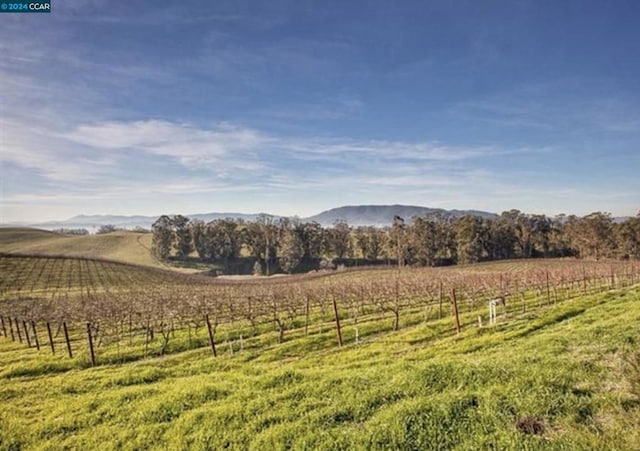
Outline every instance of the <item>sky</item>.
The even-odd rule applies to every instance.
[[[498,212],[515,208],[528,213],[584,215],[597,210],[618,216],[635,215],[640,207],[640,3],[635,0],[370,1],[240,0],[224,1],[52,0],[51,14],[0,13],[0,222],[60,220],[79,214],[155,215],[236,212],[307,216],[341,205],[398,204]]]

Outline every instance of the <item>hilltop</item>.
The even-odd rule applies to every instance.
[[[498,216],[494,213],[475,210],[450,210],[417,206],[397,205],[360,205],[356,206],[345,206],[331,209],[305,219],[309,221],[315,221],[324,226],[329,226],[333,224],[337,221],[345,221],[349,224],[355,226],[375,226],[382,227],[391,225],[395,215],[401,217],[408,222],[414,217],[421,217],[428,215],[441,214],[454,217],[460,217],[466,215],[480,216],[486,218],[492,218]]]

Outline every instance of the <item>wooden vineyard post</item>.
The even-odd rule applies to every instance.
[[[38,339],[35,321],[31,321],[32,330],[36,347],[36,348],[39,352],[40,348],[39,339]]]
[[[132,317],[131,313],[129,313],[128,318],[128,328],[129,342],[129,346],[132,346],[132,329],[133,331]]]
[[[209,341],[212,351],[214,357],[217,357],[217,353],[215,345],[214,336],[214,335],[208,314],[205,314],[205,321],[207,326],[209,338]]]
[[[96,362],[92,336],[91,325],[90,323],[87,323],[87,330],[88,340],[90,351],[92,366],[96,366]]]
[[[453,310],[455,323],[456,332],[458,335],[461,331],[459,319],[458,309],[456,296],[455,289],[451,289],[451,302]]]
[[[22,336],[20,330],[19,323],[17,319],[14,319],[14,322],[16,330],[18,337],[19,342],[22,343]]]
[[[586,274],[584,266],[583,266],[582,270],[583,276],[583,294],[586,295],[587,293],[587,281]]]
[[[7,337],[7,334],[4,319],[3,317],[0,317],[1,324],[3,333],[4,338],[5,337]]]
[[[147,318],[145,330],[145,339],[144,356],[146,357],[148,352],[148,348],[150,332],[149,319]]]
[[[614,269],[612,264],[610,268],[611,272],[611,288],[614,289],[615,287],[615,274]]]
[[[516,295],[519,296],[520,296],[522,307],[522,312],[523,314],[526,313],[526,304],[524,295],[520,292],[518,279],[515,282],[515,287]]]
[[[440,281],[439,286],[439,319],[442,319],[443,313],[442,309],[443,299],[443,286],[442,281]]]
[[[306,338],[308,335],[308,329],[310,317],[310,301],[308,293],[306,296],[305,313],[305,323],[304,334]]]
[[[335,317],[337,335],[339,346],[339,347],[343,347],[343,342],[342,338],[341,329],[338,310],[336,300],[334,296],[333,299],[333,306]]]
[[[50,324],[48,321],[46,324],[49,341],[51,349],[53,355],[55,355],[55,347],[54,343],[51,329]]]
[[[12,322],[10,317],[8,317],[9,327],[11,338],[11,340],[15,342],[15,337],[13,329]]]
[[[28,328],[26,321],[23,320],[22,323],[23,327],[23,331],[24,331],[27,344],[30,349],[31,346],[31,341],[29,333]]]
[[[549,306],[550,304],[550,294],[549,277],[549,273],[547,270],[546,275],[546,288],[547,302]]]
[[[67,327],[66,322],[63,322],[63,329],[66,343],[69,357],[73,359],[73,355]]]

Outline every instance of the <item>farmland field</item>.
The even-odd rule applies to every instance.
[[[107,259],[128,263],[153,267],[168,268],[165,264],[152,257],[150,251],[152,236],[148,234],[126,231],[118,231],[107,234],[78,236],[67,235],[43,230],[24,228],[0,228],[0,252],[7,253],[15,253]]]
[[[640,267],[637,263],[566,260],[513,261],[437,269],[380,269],[232,282],[92,259],[2,255],[0,354],[0,449],[120,448],[197,449],[372,448],[433,449],[469,448],[636,449],[640,419],[639,369],[631,364],[638,355],[638,322],[640,318]],[[488,325],[487,299],[506,293],[506,305],[498,307],[497,325]],[[456,309],[460,332],[456,333]]]

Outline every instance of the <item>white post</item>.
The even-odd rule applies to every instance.
[[[497,300],[494,299],[489,302],[489,314],[490,318],[489,321],[490,325],[494,325],[496,322],[496,308]]]

